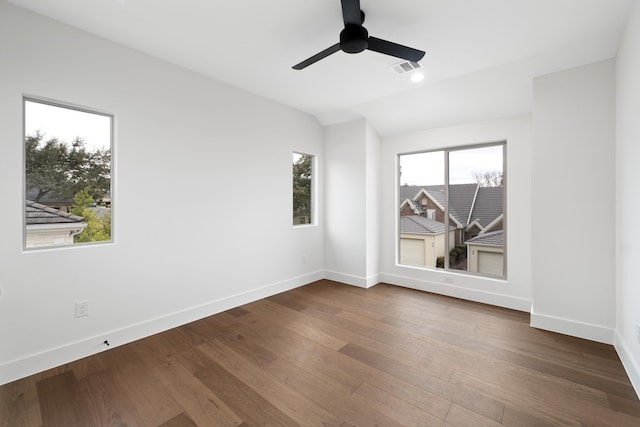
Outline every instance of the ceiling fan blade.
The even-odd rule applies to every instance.
[[[341,0],[342,6],[343,18],[345,26],[349,24],[362,25],[363,22],[359,0]]]
[[[307,59],[291,67],[296,70],[301,70],[318,61],[325,58],[330,55],[340,50],[340,44],[336,42],[336,44]]]
[[[424,51],[419,50],[381,39],[374,37],[369,37],[367,49],[406,60],[416,62],[420,61],[425,55]]]

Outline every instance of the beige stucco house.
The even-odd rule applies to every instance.
[[[493,275],[501,277],[504,276],[504,234],[502,230],[492,232],[482,233],[475,237],[465,242],[467,245],[467,271]]]
[[[436,267],[437,258],[445,255],[445,228],[443,223],[419,215],[401,216],[400,253],[400,263],[403,265]],[[450,227],[449,236],[451,246],[453,246],[455,241],[455,227]]]

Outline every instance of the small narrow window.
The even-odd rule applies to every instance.
[[[111,115],[24,97],[24,191],[25,197],[24,248],[40,248],[83,243],[111,241],[112,153],[112,137],[113,119]]]
[[[312,224],[314,220],[312,212],[313,212],[313,155],[297,153],[293,152],[293,225]]]

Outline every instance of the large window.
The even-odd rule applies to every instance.
[[[313,156],[308,154],[303,154],[293,152],[293,225],[312,224],[314,219],[312,216],[313,210]]]
[[[40,248],[92,242],[102,242],[111,241],[112,151],[113,116],[106,114],[30,98],[24,98],[24,191],[25,197],[24,248]]]
[[[501,278],[506,276],[506,234],[505,197],[506,172],[504,164],[506,144],[497,143],[399,155],[399,263],[403,265],[461,271]]]

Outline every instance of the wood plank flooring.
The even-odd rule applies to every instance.
[[[107,351],[0,387],[0,426],[164,426],[464,426],[640,426],[640,404],[613,347],[530,328],[528,314],[382,284],[366,290],[327,281],[320,281]]]

